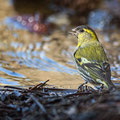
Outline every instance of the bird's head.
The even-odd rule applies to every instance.
[[[90,43],[96,41],[97,43],[98,39],[95,33],[90,27],[83,25],[81,26],[79,26],[71,30],[73,31],[70,32],[71,34],[76,36],[78,40],[78,47],[87,44],[85,43]]]

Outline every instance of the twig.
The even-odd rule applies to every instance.
[[[46,81],[39,86],[40,87],[44,87],[42,86],[46,85],[46,83],[50,80],[46,80]]]
[[[4,86],[4,88],[8,88],[20,90],[28,90],[26,89],[13,86]]]
[[[35,101],[35,102],[39,107],[40,108],[42,112],[46,114],[47,113],[46,110],[42,104],[32,95],[29,96]]]
[[[44,86],[49,80],[45,81],[44,83],[40,83],[36,85],[31,88],[30,89],[30,90],[34,90],[38,88],[39,87],[40,88]]]

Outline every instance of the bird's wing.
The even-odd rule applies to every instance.
[[[80,62],[79,60],[81,59],[76,59],[76,62],[78,66],[79,71],[80,70],[85,70],[88,74],[89,72],[90,77],[92,77],[92,79],[97,80],[95,79],[102,80],[106,80],[110,79],[111,74],[110,73],[110,67],[109,63],[106,62],[102,63],[93,62],[93,60],[91,63],[91,61],[88,63],[84,63],[84,61],[82,61],[82,58]]]

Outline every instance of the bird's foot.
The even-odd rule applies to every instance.
[[[83,86],[87,84],[89,82],[85,82],[81,84],[78,88],[79,89]]]
[[[82,84],[78,87],[78,92],[96,92],[96,90],[90,86],[85,85],[89,82],[86,82]]]

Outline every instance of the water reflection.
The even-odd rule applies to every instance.
[[[36,68],[42,71],[50,71],[59,72],[63,72],[73,75],[73,74],[77,74],[78,73],[77,70],[70,68],[60,64],[54,60],[51,59],[46,56],[45,51],[32,51],[33,47],[33,46],[31,43],[26,51],[11,51],[3,52],[4,55],[7,55],[15,58],[15,60],[19,63],[21,63],[21,65],[26,65],[28,67],[32,68]],[[22,48],[23,46],[23,44],[22,43],[12,42],[11,45],[12,47],[17,48]],[[36,43],[36,46],[39,47],[41,46],[41,43]]]
[[[25,78],[25,76],[15,72],[8,70],[4,68],[3,69],[1,63],[0,66],[0,71],[1,71],[5,73],[10,76],[16,77]]]
[[[3,85],[19,85],[19,82],[15,81],[12,81],[9,79],[4,78],[0,77],[0,84]]]
[[[7,51],[4,51],[1,53],[4,57],[5,55],[5,60],[6,62],[3,63],[3,59],[2,61],[1,59],[0,71],[5,74],[1,74],[4,79],[4,83],[2,78],[1,83],[2,84],[7,84],[10,78],[12,80],[11,85],[31,85],[35,83],[38,83],[43,80],[43,81],[47,79],[47,78],[52,80],[52,85],[60,86],[63,87],[67,85],[69,85],[68,89],[70,87],[68,79],[69,81],[73,80],[78,79],[78,80],[75,85],[75,86],[79,86],[76,84],[80,83],[79,78],[80,80],[80,77],[77,70],[66,66],[61,64],[58,62],[46,56],[46,55],[45,51],[39,51],[39,50],[41,46],[41,42],[36,42],[34,46],[31,42],[29,45],[28,44],[26,49],[24,48],[25,44],[18,42],[12,41],[8,46],[8,48],[12,48]],[[16,64],[14,69],[12,69],[13,67],[14,66],[10,65],[9,66],[10,62],[14,61],[15,63]],[[60,81],[56,81],[56,79],[63,79]],[[9,57],[10,61],[7,61],[6,60],[7,57],[8,59]],[[60,82],[63,81],[61,86],[59,82]],[[31,71],[35,71],[31,73]],[[7,64],[7,68],[6,66]],[[20,65],[20,69],[19,67]],[[34,75],[35,73],[35,77]],[[37,77],[36,75],[37,73]],[[71,76],[72,74],[72,78]],[[40,76],[40,80],[39,78]],[[43,72],[44,71],[46,72]]]

